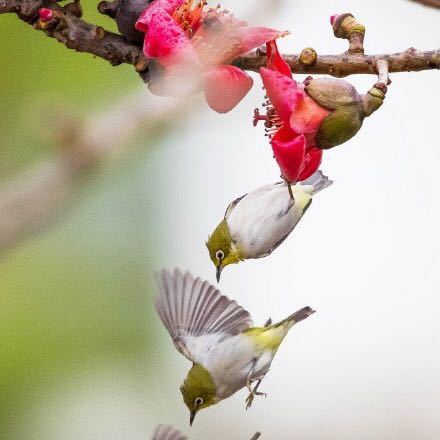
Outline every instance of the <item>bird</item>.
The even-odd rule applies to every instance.
[[[227,208],[223,219],[209,237],[206,243],[210,258],[216,268],[216,278],[219,283],[222,270],[227,266],[248,259],[262,258],[269,255],[288,237],[310,206],[313,195],[330,186],[333,182],[319,170],[309,178],[291,187],[293,198],[289,197],[289,193],[286,189],[287,182],[283,181],[262,186],[251,192],[235,199]]]
[[[158,425],[155,429],[153,433],[152,440],[187,440],[187,437],[185,436],[179,431],[168,425]]]
[[[251,406],[255,396],[265,394],[258,391],[259,385],[270,368],[273,359],[281,343],[293,325],[305,319],[315,312],[311,307],[304,307],[276,324],[272,324],[270,320],[262,327],[254,327],[250,314],[235,301],[226,297],[214,286],[207,281],[177,269],[171,271],[164,269],[157,275],[159,292],[155,302],[157,313],[168,331],[177,350],[193,363],[180,389],[185,403],[190,413],[190,426],[199,411],[214,405],[231,396],[240,389],[247,387],[249,394],[246,400],[246,409]]]
[[[158,425],[155,429],[153,433],[152,440],[187,440],[187,437],[185,436],[179,431],[168,425]],[[252,436],[251,440],[257,440],[262,435],[259,431]]]

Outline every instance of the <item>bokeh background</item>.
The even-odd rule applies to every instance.
[[[0,438],[11,440],[148,440],[156,423],[171,423],[194,439],[249,439],[255,431],[263,431],[263,439],[434,439],[440,437],[440,352],[439,287],[440,211],[438,207],[438,102],[440,91],[438,71],[427,72],[394,74],[384,107],[365,122],[363,129],[351,142],[325,154],[323,169],[336,183],[318,196],[294,234],[270,257],[225,269],[220,288],[250,311],[258,324],[271,316],[275,321],[308,304],[319,312],[293,330],[280,350],[272,368],[261,387],[269,397],[256,400],[251,410],[245,412],[245,390],[199,415],[192,429],[178,388],[190,365],[175,350],[151,305],[155,294],[152,273],[160,268],[178,266],[213,281],[215,277],[203,243],[232,199],[259,186],[279,179],[262,127],[252,128],[252,112],[263,100],[259,79],[255,74],[256,86],[237,109],[220,117],[193,99],[184,115],[170,111],[160,130],[129,139],[129,149],[87,177],[78,187],[72,202],[62,207],[61,220],[0,256]],[[90,55],[74,53],[11,16],[0,17],[0,69],[0,182],[6,185],[15,174],[60,152],[51,132],[57,128],[62,114],[86,119],[113,106],[130,93],[148,94],[129,65],[114,68]],[[432,50],[440,45],[440,12],[407,0],[369,1],[287,0],[272,8],[268,0],[234,2],[230,0],[222,4],[260,24],[294,32],[280,44],[287,53],[312,45],[320,54],[344,52],[347,42],[333,38],[328,16],[336,12],[352,12],[367,26],[366,51],[370,53],[393,52],[412,47]],[[82,0],[86,19],[113,30],[111,20],[96,13],[96,1]],[[349,78],[363,92],[376,81],[369,75]]]

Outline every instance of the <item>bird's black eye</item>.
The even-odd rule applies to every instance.
[[[224,252],[222,250],[218,250],[215,255],[216,255],[216,259],[219,261],[221,261],[224,257]]]
[[[197,397],[194,401],[195,406],[198,407],[203,404],[204,401],[202,397]]]

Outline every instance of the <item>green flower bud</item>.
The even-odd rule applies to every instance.
[[[333,110],[341,106],[360,103],[361,98],[353,85],[352,85],[346,81],[334,78],[321,78],[317,79],[313,79],[308,82],[305,88],[306,92],[318,103],[322,106],[327,108]]]
[[[346,81],[334,78],[321,78],[308,81],[305,90],[309,96],[322,106],[332,111],[323,121],[317,132],[315,139],[319,147],[323,149],[328,149],[341,144],[352,138],[361,128],[365,117],[369,116],[382,105],[385,93],[377,87],[373,87],[367,94],[361,96],[357,91],[353,85]]]

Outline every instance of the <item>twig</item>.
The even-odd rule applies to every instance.
[[[154,99],[141,90],[131,96],[127,97],[110,109],[91,117],[83,124],[76,125],[71,136],[64,138],[58,156],[21,173],[0,187],[0,254],[38,232],[45,230],[60,219],[90,173],[96,170],[103,162],[121,154],[142,133],[148,133],[150,137],[155,129],[176,118],[180,120],[185,114],[186,104],[177,105],[173,100]]]
[[[259,437],[260,439],[261,433],[259,432],[255,433],[254,436],[249,440],[257,440]]]
[[[141,47],[128,42],[121,36],[105,30],[102,27],[91,24],[72,14],[65,13],[66,11],[55,0],[0,0],[0,13],[16,13],[20,19],[34,25],[36,29],[45,31],[46,35],[57,40],[69,48],[81,52],[85,52],[109,61],[113,65],[118,65],[124,63],[135,65],[144,58]],[[43,7],[50,8],[54,13],[54,18],[44,24],[38,19],[38,10]]]
[[[127,41],[121,36],[106,31],[102,28],[86,22],[80,18],[73,15],[64,13],[64,9],[53,0],[0,0],[0,13],[15,13],[23,20],[30,23],[35,23],[36,28],[41,28],[37,19],[37,12],[40,7],[49,7],[56,12],[52,27],[46,24],[42,30],[49,36],[56,39],[67,47],[82,52],[86,52],[109,61],[113,65],[124,63],[135,65],[138,70],[146,69],[148,64],[143,55],[141,47]],[[360,41],[359,32],[351,31],[349,40],[351,49],[346,53],[335,55],[317,55],[315,60],[308,64],[301,62],[299,54],[283,55],[294,73],[317,74],[326,74],[337,77],[342,77],[354,74],[376,74],[376,65],[378,60],[383,59],[387,60],[389,65],[389,72],[404,72],[440,69],[440,49],[429,51],[421,51],[411,48],[401,53],[373,55],[363,55],[360,51]],[[261,50],[236,58],[234,64],[244,70],[257,71],[266,64],[266,56]]]
[[[435,8],[439,8],[440,10],[440,0],[411,0],[413,1],[421,4],[425,6],[429,6]]]
[[[283,56],[291,68],[293,73],[308,74],[327,74],[336,77],[343,77],[355,74],[377,74],[376,67],[377,61],[383,59],[388,61],[390,73],[399,72],[421,71],[435,69],[440,69],[440,49],[431,51],[419,51],[413,48],[410,48],[403,52],[391,54],[370,55],[354,54],[326,55],[318,55],[315,62],[311,65],[305,65],[300,60],[300,55],[295,54]],[[234,65],[245,70],[257,71],[262,67],[266,67],[266,57],[258,51],[240,57],[235,60]]]
[[[388,86],[390,82],[389,75],[389,65],[387,60],[385,59],[381,59],[377,61],[376,65],[378,76],[378,83],[382,84],[384,86]]]

